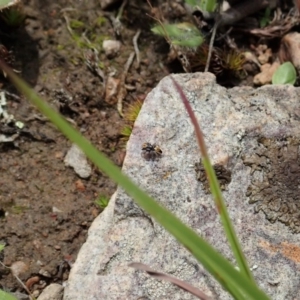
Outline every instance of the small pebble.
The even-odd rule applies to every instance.
[[[52,277],[50,273],[46,270],[42,268],[42,269],[39,270],[39,274],[47,278],[51,278]]]
[[[33,240],[33,244],[36,249],[39,250],[41,249],[42,245],[41,241],[37,240]]]
[[[67,166],[71,166],[79,177],[83,178],[87,178],[90,177],[92,171],[91,167],[88,163],[87,159],[85,155],[77,145],[73,144],[69,151],[68,152],[64,160],[65,165]]]
[[[31,294],[34,299],[38,299],[36,298],[40,295],[40,291],[38,290],[34,290]]]
[[[53,299],[59,300],[63,298],[63,286],[55,283],[53,283],[51,284],[45,288],[39,297],[39,300],[48,300]]]
[[[113,58],[119,53],[121,46],[121,42],[116,40],[104,40],[103,43],[103,49],[107,58]]]
[[[62,213],[63,211],[54,206],[52,208],[52,212],[55,213]]]

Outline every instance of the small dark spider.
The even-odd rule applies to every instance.
[[[144,143],[142,146],[142,157],[148,161],[151,160],[157,160],[161,157],[162,153],[162,151],[159,146],[155,145],[157,144]]]

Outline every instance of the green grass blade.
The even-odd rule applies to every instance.
[[[3,291],[3,290],[0,289],[0,300],[17,300],[17,298],[11,294],[8,293]]]
[[[220,188],[218,181],[216,177],[215,172],[210,162],[209,156],[207,150],[204,140],[203,134],[200,128],[199,124],[193,111],[182,89],[178,83],[171,77],[172,80],[183,102],[188,113],[195,130],[196,136],[201,153],[203,158],[202,160],[209,182],[211,191],[215,201],[216,206],[222,222],[226,235],[231,247],[239,267],[241,273],[248,277],[252,281],[254,281],[253,277],[243,253],[240,244],[236,235],[227,210]]]
[[[123,188],[136,202],[140,206],[151,215],[183,245],[190,251],[199,262],[219,281],[222,286],[232,294],[235,299],[259,300],[265,300],[269,299],[265,293],[261,291],[258,287],[243,274],[236,270],[231,263],[227,260],[203,239],[197,235],[194,231],[185,225],[176,217],[166,209],[160,205],[137,186],[125,175],[107,158],[102,154],[85,138],[73,128],[56,112],[47,104],[22,80],[17,77],[10,69],[0,62],[0,66],[9,76],[15,85],[32,103],[36,105],[43,114],[50,119],[65,136],[78,145],[92,162],[96,165],[113,180]]]

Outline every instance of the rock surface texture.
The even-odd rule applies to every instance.
[[[300,89],[289,86],[267,86],[257,89],[247,87],[227,89],[216,84],[214,76],[209,73],[173,75],[185,92],[201,125],[211,159],[222,186],[223,193],[232,220],[246,257],[260,286],[272,299],[299,300],[300,276],[300,134]],[[166,299],[179,300],[197,298],[170,284],[153,279],[144,273],[128,267],[129,262],[142,262],[154,269],[168,273],[192,284],[214,298],[223,300],[231,298],[191,255],[186,249],[178,244],[168,233],[137,206],[122,190],[118,189],[105,210],[94,222],[89,231],[89,235],[79,254],[68,281],[64,296],[65,300],[85,299],[118,300],[124,299],[133,300],[143,299],[156,300]],[[166,77],[147,97],[137,120],[128,144],[123,169],[135,182],[197,232],[234,263],[233,257],[230,250],[204,176],[202,167],[198,164],[200,155],[191,123],[170,78]],[[141,156],[143,144],[147,142],[159,146],[162,152],[157,159],[147,160]]]
[[[52,283],[44,289],[40,296],[39,295],[38,300],[61,300],[63,297],[63,286],[60,285],[55,283]]]

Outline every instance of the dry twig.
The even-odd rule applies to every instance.
[[[176,285],[182,289],[194,295],[198,298],[204,300],[212,300],[212,298],[208,296],[198,289],[186,282],[164,273],[159,272],[152,269],[148,266],[144,264],[140,263],[130,263],[129,266],[134,268],[138,270],[141,270],[146,272],[151,276],[155,278],[167,281],[172,283]]]
[[[15,273],[14,275],[12,271],[12,273],[13,275],[28,294],[31,300],[32,300],[36,299],[33,297],[31,293],[27,287]],[[7,265],[4,265],[0,260],[0,263],[3,267],[11,270],[11,268],[6,266]]]
[[[116,17],[109,12],[104,12],[103,15],[109,19],[112,25],[116,38],[122,39],[121,38],[121,34],[122,24],[120,20],[122,16],[124,9],[128,2],[128,0],[124,0],[121,5],[117,15]]]
[[[127,93],[126,86],[125,88],[125,83],[126,77],[134,58],[135,54],[135,52],[132,52],[129,56],[129,57],[125,65],[124,70],[120,79],[120,88],[117,95],[117,109],[120,115],[123,116],[123,111],[122,113],[123,105],[123,100],[125,97]]]
[[[90,71],[96,74],[103,82],[103,85],[105,82],[105,77],[104,72],[100,69],[99,64],[99,54],[97,49],[95,48],[90,49],[86,50],[84,54],[85,62]]]
[[[213,46],[217,30],[218,26],[218,23],[216,23],[213,28],[212,34],[209,45],[209,49],[207,59],[205,68],[204,72],[208,72],[208,71],[210,64],[213,48]]]
[[[138,46],[137,41],[141,33],[141,32],[140,28],[136,33],[134,37],[133,38],[133,42],[136,58],[137,64],[137,68],[139,68],[140,62],[140,54]]]
[[[280,38],[290,31],[293,27],[299,25],[300,23],[300,17],[299,12],[294,9],[294,8],[290,10],[287,14],[283,14],[283,13],[280,8],[276,8],[278,9],[275,11],[273,20],[269,23],[269,25],[263,28],[242,28],[236,27],[235,30],[246,32],[250,33],[259,37],[266,38]]]

